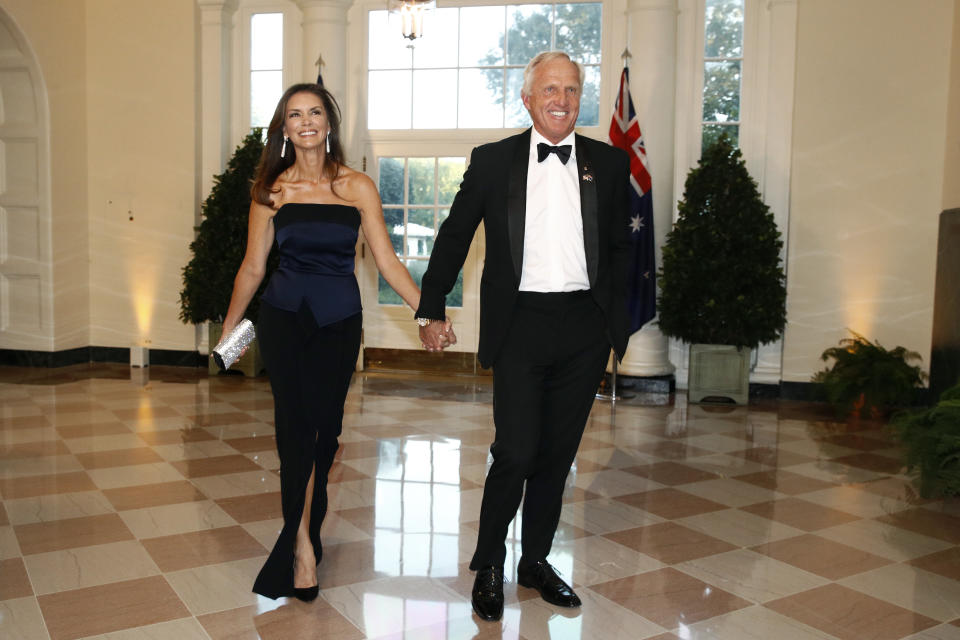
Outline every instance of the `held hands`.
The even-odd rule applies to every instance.
[[[419,328],[419,332],[422,344],[426,350],[432,352],[441,351],[447,347],[457,343],[457,339],[452,327],[452,322],[448,316],[444,322],[436,321],[430,323],[425,326]]]

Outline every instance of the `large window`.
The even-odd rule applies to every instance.
[[[272,118],[274,111],[283,91],[283,13],[254,13],[250,19],[250,129],[261,127],[265,130]]]
[[[405,265],[419,287],[427,266],[437,229],[446,218],[461,181],[465,167],[465,157],[380,157],[378,163],[379,187],[386,225],[396,254]],[[380,274],[378,289],[378,303],[383,304],[404,304]],[[463,303],[463,275],[461,270],[455,286],[447,297],[446,306],[461,307]]]
[[[706,0],[705,4],[702,133],[702,149],[706,147],[725,132],[737,145],[739,138],[741,99],[741,81],[743,58],[743,38],[744,0]]]
[[[411,43],[403,38],[387,11],[369,12],[368,83],[368,128],[373,129],[423,129],[524,127],[532,124],[520,98],[524,67],[533,56],[542,51],[557,49],[564,50],[584,65],[586,71],[578,126],[593,126],[599,123],[602,4],[598,3],[536,4],[443,8],[432,11],[426,17],[423,37]]]

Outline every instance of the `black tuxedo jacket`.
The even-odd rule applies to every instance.
[[[524,246],[526,191],[530,129],[520,134],[475,148],[448,217],[439,229],[427,270],[422,278],[422,292],[417,317],[440,319],[445,317],[445,297],[453,287],[479,223],[483,220],[486,238],[485,263],[481,280],[480,327],[478,358],[482,367],[490,367],[495,360],[508,330],[519,288]],[[576,157],[578,168],[585,255],[592,296],[603,311],[608,338],[618,357],[622,358],[627,346],[626,280],[629,248],[629,160],[625,151],[576,134]]]

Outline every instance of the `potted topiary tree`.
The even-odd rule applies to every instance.
[[[211,349],[219,341],[223,319],[228,309],[234,278],[243,258],[246,249],[248,215],[251,202],[250,187],[264,146],[260,129],[254,129],[237,148],[225,171],[214,178],[214,185],[201,210],[202,220],[195,239],[190,246],[192,258],[183,269],[183,287],[180,295],[181,309],[179,318],[185,323],[197,324],[209,322],[209,342]],[[255,341],[250,349],[232,368],[248,375],[256,375],[264,369]],[[246,316],[255,320],[259,305],[259,297],[267,281],[264,277],[264,282],[246,310]],[[268,259],[267,268],[269,274],[276,265],[277,257],[274,249]],[[218,369],[211,361],[210,370],[213,374]]]
[[[786,322],[785,302],[786,298],[785,277],[780,256],[783,243],[775,221],[747,170],[740,152],[724,134],[705,150],[697,167],[690,171],[685,184],[684,198],[679,204],[679,216],[663,247],[663,262],[658,281],[660,292],[658,303],[659,327],[664,334],[690,343],[688,395],[691,403],[717,397],[729,398],[740,404],[747,404],[749,396],[750,349],[779,338]]]

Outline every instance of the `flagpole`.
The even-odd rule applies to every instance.
[[[614,406],[618,399],[629,399],[635,397],[635,394],[625,393],[617,394],[617,381],[618,359],[614,357],[612,366],[610,392],[608,393],[599,389],[595,395],[596,399],[609,400]],[[629,60],[633,57],[628,48],[625,48],[621,56],[625,70],[629,65]]]
[[[630,393],[625,392],[618,394],[617,391],[617,358],[614,357],[611,375],[610,393],[600,390],[598,390],[595,395],[596,399],[608,400],[615,404],[618,399],[626,400],[635,397],[635,395]]]

